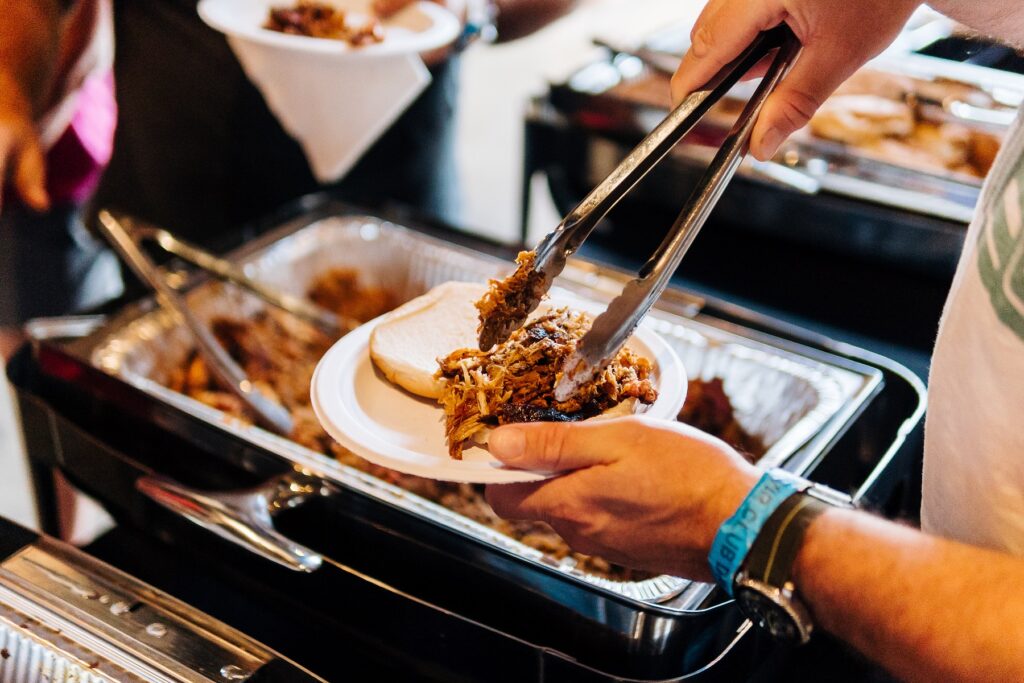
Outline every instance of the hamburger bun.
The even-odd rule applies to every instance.
[[[370,338],[370,352],[373,362],[389,381],[418,396],[435,400],[441,397],[445,384],[444,380],[434,377],[439,368],[438,359],[446,356],[454,350],[477,346],[478,312],[474,304],[487,292],[487,285],[482,283],[448,282],[435,288],[389,313],[374,329]]]

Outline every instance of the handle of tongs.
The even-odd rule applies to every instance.
[[[292,296],[254,280],[233,264],[175,236],[166,230],[146,225],[133,225],[132,234],[138,244],[149,239],[166,252],[192,264],[220,280],[230,282],[252,293],[274,306],[313,324],[331,336],[342,336],[359,326],[359,322],[349,318],[343,318],[307,300]]]
[[[546,272],[549,281],[562,270],[567,258],[575,252],[597,225],[625,195],[657,165],[741,79],[748,72],[774,50],[789,44],[800,45],[787,25],[780,26],[761,33],[741,55],[725,67],[703,88],[687,96],[619,165],[611,174],[588,194],[538,246],[535,270]]]
[[[748,148],[750,137],[764,103],[792,67],[803,48],[788,26],[784,24],[760,36],[765,39],[771,33],[770,44],[779,49],[771,65],[731,131],[688,200],[677,220],[653,256],[641,269],[638,277],[626,285],[623,291],[595,321],[572,355],[565,362],[565,371],[555,390],[556,400],[566,400],[607,365],[627,341],[641,320],[660,297],[739,165]]]
[[[183,297],[165,281],[157,267],[139,246],[132,234],[109,211],[101,211],[98,216],[100,226],[108,240],[136,275],[154,291],[161,306],[172,312],[187,326],[194,336],[198,350],[218,382],[238,396],[255,414],[262,425],[280,434],[289,435],[293,427],[291,415],[285,408],[263,394],[247,377],[245,373],[224,349],[206,325],[193,314]]]

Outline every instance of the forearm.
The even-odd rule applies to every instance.
[[[14,91],[24,97],[34,114],[38,114],[48,93],[51,78],[58,54],[60,27],[63,15],[61,3],[56,0],[0,0],[0,16],[4,17],[0,25],[0,93]]]
[[[1024,680],[1024,560],[932,537],[864,514],[837,510],[828,512],[811,526],[795,567],[796,585],[820,626],[848,642],[901,677],[918,680]]]
[[[928,4],[935,9],[977,31],[1018,46],[1024,46],[1024,7],[1019,0],[932,0]]]
[[[498,11],[498,39],[504,42],[518,39],[527,36],[568,13],[578,4],[578,0],[496,0]]]

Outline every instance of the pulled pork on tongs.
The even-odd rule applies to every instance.
[[[690,94],[658,124],[632,152],[543,238],[534,251],[521,253],[514,274],[503,280],[492,280],[489,292],[480,303],[479,347],[483,350],[500,343],[524,323],[579,248],[606,215],[698,125],[707,112],[731,90],[749,70],[774,54],[758,87],[714,157],[684,209],[649,260],[596,320],[573,354],[562,363],[563,372],[553,392],[560,401],[576,395],[584,387],[599,380],[648,311],[658,301],[746,153],[758,112],[798,57],[803,46],[789,27],[783,24],[756,35],[748,47],[718,73],[705,88]]]

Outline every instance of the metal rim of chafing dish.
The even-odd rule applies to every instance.
[[[152,379],[125,370],[124,360],[131,347],[125,340],[151,340],[166,332],[172,319],[166,312],[154,311],[109,324],[102,332],[101,341],[93,348],[92,361],[96,366],[127,381],[166,403],[281,456],[306,474],[356,490],[460,534],[599,589],[645,604],[660,604],[678,610],[697,609],[711,592],[712,587],[665,575],[638,582],[616,582],[584,572],[446,508],[267,431],[225,417],[222,412],[172,391]],[[795,345],[765,337],[739,336],[739,327],[732,331],[686,318],[700,310],[691,299],[669,292],[653,313],[659,330],[669,335],[702,330],[709,342],[750,354],[772,349],[766,357],[786,366],[789,372],[803,373],[809,383],[825,394],[817,409],[800,420],[786,437],[772,447],[762,462],[766,465],[781,465],[798,473],[805,472],[874,390],[880,378],[866,367],[859,372],[828,365]],[[348,229],[366,240],[379,239],[381,234],[391,234],[395,239],[416,240],[421,253],[432,250],[443,256],[436,277],[454,278],[458,268],[485,264],[491,277],[508,265],[492,257],[372,217],[323,213],[301,219],[242,249],[233,259],[253,275],[258,265],[270,270],[288,260],[290,250],[312,249],[322,238],[321,231]],[[594,297],[612,296],[622,284],[616,271],[575,260],[558,284]]]

